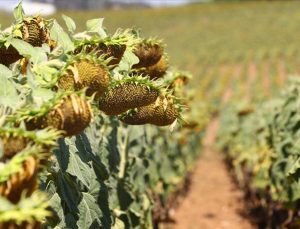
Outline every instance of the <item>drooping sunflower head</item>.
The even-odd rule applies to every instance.
[[[139,58],[139,63],[133,65],[133,68],[137,68],[148,67],[153,65],[157,63],[161,58],[164,52],[164,45],[161,40],[153,39],[145,39],[140,42],[136,44],[133,51],[135,55]]]
[[[124,54],[125,50],[131,50],[134,48],[134,44],[138,42],[140,38],[136,38],[129,30],[118,30],[113,36],[109,36],[105,38],[103,38],[96,36],[91,37],[81,40],[75,42],[76,47],[74,52],[77,54],[81,52],[89,53],[91,52],[95,52],[97,56],[104,56],[104,58],[108,60],[108,65],[112,68],[119,64]]]
[[[31,229],[35,229],[40,228],[46,217],[50,217],[52,215],[49,209],[48,198],[46,194],[36,191],[30,196],[26,198],[24,194],[18,203],[12,203],[4,197],[0,197],[2,205],[0,211],[0,229],[20,229],[24,228]]]
[[[181,121],[181,116],[182,106],[177,98],[168,93],[169,94],[161,94],[156,100],[156,101],[146,106],[140,107],[129,111],[119,116],[120,120],[126,124],[135,125],[151,124],[159,126],[167,126],[173,124],[177,120]]]
[[[43,146],[45,150],[46,150],[56,145],[56,141],[63,133],[49,128],[37,131],[29,131],[24,128],[20,127],[4,127],[0,127],[0,138],[2,143],[3,151],[3,155],[1,160],[5,160],[10,158],[19,152],[23,150],[26,146],[31,144],[35,144]]]
[[[93,53],[87,54],[83,53],[79,53],[68,60],[66,66],[61,72],[58,78],[57,84],[58,88],[66,91],[71,90],[77,91],[86,88],[86,95],[90,96],[96,93],[96,97],[100,97],[107,89],[109,85],[110,79],[110,74],[109,70],[107,66],[107,62],[102,56],[98,57]]]
[[[70,136],[78,134],[84,130],[89,124],[91,120],[93,115],[91,110],[90,103],[87,99],[82,93],[82,91],[76,92],[67,91],[69,92],[59,93],[53,98],[47,102],[43,103],[40,107],[36,108],[29,105],[17,111],[17,113],[9,117],[9,121],[18,123],[24,121],[26,126],[26,130],[36,130],[41,129],[52,128],[64,132],[64,136]]]
[[[156,64],[150,66],[137,69],[133,69],[132,72],[137,73],[138,73],[144,76],[148,76],[150,79],[155,80],[159,79],[165,76],[166,73],[169,66],[169,62],[168,57],[165,53]]]
[[[33,17],[24,17],[22,21],[16,24],[13,29],[13,33],[20,37],[23,40],[27,42],[33,46],[39,47],[43,45],[42,44],[46,43],[50,45],[50,32],[48,28],[48,22],[40,16],[35,16]]]
[[[133,76],[126,76],[119,80],[112,82],[112,83],[108,91],[100,98],[99,103],[99,109],[103,111],[109,115],[118,115],[130,109],[138,107],[147,105],[155,101],[159,95],[161,90],[161,86],[158,83],[151,80],[147,77],[143,77],[139,75]]]

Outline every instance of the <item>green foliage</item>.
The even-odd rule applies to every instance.
[[[299,163],[299,121],[300,82],[298,78],[291,78],[289,85],[280,97],[265,102],[255,107],[254,111],[246,115],[241,115],[242,108],[236,105],[231,105],[223,112],[221,122],[222,123],[219,135],[219,144],[220,148],[226,151],[229,158],[232,162],[240,184],[244,187],[249,186],[258,192],[264,200],[268,200],[268,194],[273,202],[285,203],[287,208],[295,209],[300,198],[299,173],[300,166]]]
[[[166,130],[162,130],[152,126],[131,127],[122,125],[114,119],[103,117],[99,117],[84,133],[72,138],[59,141],[59,149],[54,151],[58,163],[51,166],[53,170],[48,178],[47,190],[52,196],[50,203],[53,209],[59,209],[57,221],[51,222],[51,227],[58,225],[67,227],[71,226],[69,219],[79,227],[85,225],[85,229],[92,226],[105,228],[122,221],[126,228],[151,228],[152,222],[153,198],[150,190],[159,194],[166,204],[169,195],[181,181],[197,155],[193,148],[199,146],[201,134],[191,135],[188,143],[183,146],[178,143],[178,138],[182,135],[178,132],[170,133]],[[157,189],[160,185],[163,189]]]
[[[12,221],[19,225],[23,222],[27,222],[31,223],[37,220],[43,220],[47,217],[51,215],[50,211],[46,209],[48,208],[47,197],[44,193],[36,192],[30,197],[28,198],[22,198],[18,204],[13,204],[6,199],[2,197],[0,197],[0,201],[1,205],[0,210],[0,224],[6,222]]]
[[[201,129],[186,127],[182,129],[172,124],[170,129],[147,125],[138,127],[125,125],[113,116],[107,116],[98,109],[99,100],[95,94],[84,96],[85,88],[80,91],[64,90],[56,87],[59,74],[68,67],[68,62],[74,58],[76,45],[87,42],[94,42],[104,40],[105,44],[124,45],[126,50],[118,66],[114,68],[103,67],[110,72],[110,87],[126,83],[138,84],[147,89],[157,90],[157,95],[164,93],[172,94],[167,83],[151,81],[148,77],[137,77],[130,74],[132,66],[140,61],[134,53],[134,48],[142,38],[138,37],[129,30],[119,30],[113,35],[107,34],[102,25],[103,19],[91,19],[86,22],[87,31],[75,34],[76,24],[69,16],[63,16],[69,33],[65,32],[56,20],[51,20],[45,25],[50,32],[51,41],[47,41],[40,47],[34,47],[18,36],[8,31],[25,17],[20,5],[16,8],[15,17],[19,20],[9,29],[5,30],[4,37],[22,56],[22,60],[18,60],[7,67],[0,65],[2,84],[0,88],[0,104],[1,109],[0,138],[1,153],[0,162],[0,191],[1,196],[0,226],[7,227],[13,223],[24,227],[28,224],[35,225],[42,224],[47,228],[152,228],[154,207],[157,195],[161,206],[167,206],[169,196],[182,181],[196,158],[202,135]],[[24,148],[7,156],[4,151],[10,141],[17,140],[24,140]],[[78,127],[81,123],[90,124],[79,134],[67,137],[62,130],[68,131],[72,127]],[[106,65],[102,57],[88,52],[84,55]],[[79,80],[77,66],[71,66],[74,83]],[[10,204],[7,192],[12,195],[19,194],[22,198]],[[36,182],[39,184],[39,189],[48,194],[48,200],[38,192]],[[183,95],[183,88],[179,86],[176,93]],[[176,101],[176,105],[180,106],[179,99],[172,95]],[[100,74],[92,77],[102,77]],[[28,158],[32,159],[26,164]]]

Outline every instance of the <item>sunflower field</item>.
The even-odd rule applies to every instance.
[[[14,10],[14,20],[10,26],[0,31],[0,184],[0,228],[155,228],[159,222],[168,220],[174,197],[184,191],[187,185],[185,178],[198,155],[204,127],[210,119],[208,115],[198,120],[192,105],[194,96],[192,90],[186,91],[185,86],[191,78],[190,74],[169,65],[169,59],[163,40],[143,37],[140,31],[135,29],[119,29],[109,35],[103,25],[103,18],[86,20],[86,30],[78,32],[74,20],[63,14],[64,28],[54,19],[45,19],[40,16],[25,16],[20,3]]]

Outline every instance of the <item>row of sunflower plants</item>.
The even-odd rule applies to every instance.
[[[299,107],[300,97],[300,82],[298,77],[290,77],[288,85],[283,91],[280,96],[267,99],[263,102],[254,104],[246,103],[233,103],[226,108],[221,115],[221,127],[219,133],[219,147],[225,152],[234,172],[236,179],[239,184],[246,192],[247,203],[249,206],[254,217],[255,222],[259,224],[261,228],[299,228],[300,224],[299,212],[300,188],[299,184],[300,158],[299,137],[300,131],[299,127],[300,119]]]
[[[169,219],[170,197],[184,181],[186,175],[197,157],[205,122],[198,124],[196,112],[186,101],[192,100],[193,95],[182,90],[191,77],[189,73],[179,71],[169,65],[169,58],[165,50],[165,45],[161,40],[141,37],[140,31],[132,29],[119,29],[112,35],[108,34],[103,26],[103,18],[86,21],[86,31],[77,32],[75,22],[70,17],[63,15],[67,31],[53,19],[47,20],[39,16],[26,16],[20,3],[14,10],[15,20],[10,27],[0,31],[0,143],[0,228],[152,228],[157,226],[158,222]]]

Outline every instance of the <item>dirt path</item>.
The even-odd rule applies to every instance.
[[[262,74],[262,81],[263,91],[266,97],[269,97],[271,93],[271,89],[270,86],[271,88],[270,75],[270,64],[267,60],[264,64],[263,62],[261,74]]]
[[[216,118],[210,125],[204,143],[204,151],[197,163],[196,168],[192,177],[192,184],[189,192],[176,211],[174,216],[176,223],[170,228],[175,229],[250,229],[255,228],[242,216],[243,212],[243,202],[242,198],[243,194],[234,184],[229,174],[223,161],[222,154],[215,152],[212,147],[215,142],[216,134],[218,126],[218,121]]]
[[[285,83],[287,79],[287,72],[285,64],[283,60],[281,58],[278,62],[277,66],[278,76],[277,78],[278,82],[278,86],[280,87],[284,86]]]
[[[230,101],[230,99],[233,95],[232,85],[229,86],[231,87],[228,87],[226,91],[225,91],[221,101],[221,105],[223,106],[224,105]],[[233,65],[235,66],[231,66],[232,74],[231,85],[240,75],[242,70],[242,66],[240,65]]]

